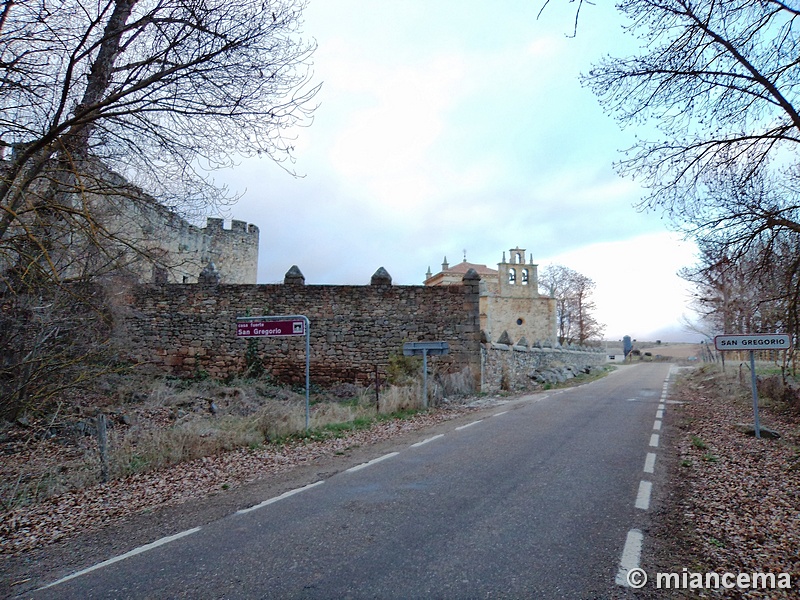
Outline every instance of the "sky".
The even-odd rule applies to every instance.
[[[698,338],[680,324],[693,313],[687,306],[689,289],[676,273],[694,262],[695,246],[670,232],[658,213],[643,213],[633,208],[645,193],[635,182],[618,177],[612,166],[644,131],[623,128],[603,111],[594,95],[579,84],[579,76],[604,55],[625,56],[636,50],[636,40],[622,31],[620,17],[608,1],[584,6],[577,34],[573,36],[574,5],[553,0],[540,17],[541,0],[512,0],[491,4],[469,0],[311,0],[305,12],[304,36],[316,40],[312,81],[321,84],[313,124],[296,131],[294,176],[266,158],[241,160],[235,168],[213,174],[216,180],[242,196],[226,216],[256,224],[260,228],[259,283],[280,283],[291,265],[298,265],[308,284],[367,284],[378,267],[385,267],[396,285],[421,285],[429,268],[438,273],[445,256],[451,265],[464,259],[495,268],[505,250],[524,247],[541,269],[550,264],[565,265],[595,281],[596,319],[606,325],[606,339],[616,340],[628,335],[637,340],[693,341]]]

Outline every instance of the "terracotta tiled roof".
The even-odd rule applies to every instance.
[[[498,271],[496,270],[481,264],[476,264],[465,261],[451,266],[442,273],[451,273],[464,274],[471,268],[475,270],[480,275],[497,275]]]

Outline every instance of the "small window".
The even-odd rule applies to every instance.
[[[516,271],[514,268],[510,268],[509,271],[508,278],[509,284],[513,285],[514,284],[516,283]]]

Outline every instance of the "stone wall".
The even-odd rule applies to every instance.
[[[502,391],[521,391],[539,389],[545,384],[561,382],[579,373],[604,364],[606,356],[602,349],[516,346],[494,343],[483,343],[481,349],[481,391],[491,393]]]
[[[208,218],[206,227],[199,232],[208,240],[207,257],[213,261],[220,275],[222,283],[239,284],[255,284],[257,280],[259,240],[259,230],[257,226],[238,220],[232,220],[230,229],[225,229],[223,219],[215,218]],[[197,273],[195,273],[193,281],[196,281]]]
[[[306,315],[310,321],[310,377],[313,384],[326,385],[338,382],[370,381],[377,365],[385,367],[391,354],[401,354],[405,341],[444,341],[450,344],[450,354],[432,359],[447,370],[459,371],[469,366],[477,378],[480,371],[479,278],[475,273],[466,275],[462,285],[433,288],[421,286],[391,286],[391,279],[374,279],[369,286],[265,285],[140,285],[132,287],[122,305],[117,334],[124,340],[128,357],[174,375],[189,376],[202,371],[217,379],[239,374],[245,370],[248,341],[235,335],[237,317],[272,315]],[[268,373],[285,384],[304,382],[305,346],[304,337],[285,338],[256,338],[251,341]]]
[[[488,339],[498,340],[505,331],[515,343],[523,339],[528,343],[544,342],[554,343],[555,339],[556,307],[556,299],[549,297],[541,296],[525,298],[515,297],[504,297],[488,294],[481,298],[482,318],[482,327]]]
[[[259,229],[254,225],[234,219],[226,230],[223,219],[209,217],[205,228],[194,226],[172,211],[147,198],[113,205],[114,198],[104,198],[105,215],[102,220],[114,237],[143,252],[140,257],[130,252],[127,268],[139,282],[174,283],[197,283],[199,274],[212,262],[223,284],[255,284],[257,280]]]

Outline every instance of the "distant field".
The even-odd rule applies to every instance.
[[[687,359],[691,357],[700,357],[700,345],[695,343],[675,344],[666,343],[658,345],[642,345],[642,352],[650,352],[654,355],[658,355],[672,357],[678,359]]]
[[[685,360],[691,357],[700,357],[700,344],[692,343],[665,343],[659,344],[646,342],[644,343],[637,343],[633,346],[643,352],[649,352],[654,356],[659,355],[665,357],[670,357],[679,360]],[[608,352],[622,354],[622,345],[618,347],[609,345]]]

